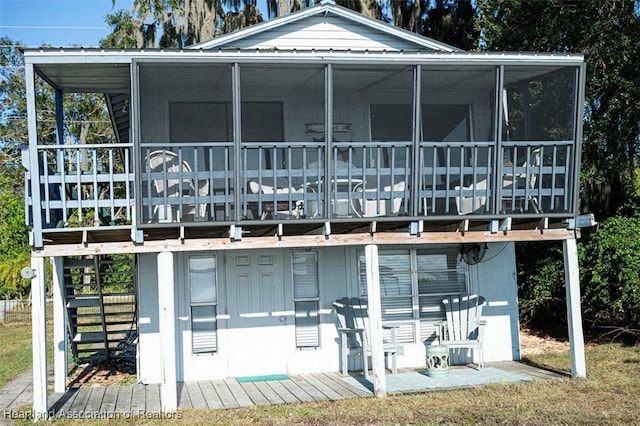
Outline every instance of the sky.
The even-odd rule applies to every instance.
[[[100,41],[110,33],[110,29],[105,22],[106,15],[121,9],[131,9],[132,0],[117,0],[114,8],[111,0],[0,0],[0,36],[5,36],[28,47],[38,47],[45,44],[55,47],[67,47],[77,45],[85,47],[97,47]]]

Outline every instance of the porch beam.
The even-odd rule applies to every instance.
[[[411,196],[413,201],[410,206],[410,214],[415,217],[419,216],[420,212],[420,204],[421,172],[420,168],[422,163],[422,157],[423,153],[420,147],[421,137],[421,122],[422,118],[421,107],[421,65],[417,64],[413,70],[414,74],[413,85],[413,116],[412,120],[413,124],[412,134],[413,144],[413,161],[412,166],[414,171],[412,179],[412,185]],[[427,212],[425,211],[421,213],[426,216]]]
[[[59,256],[51,258],[52,269],[53,311],[54,316],[53,329],[54,363],[54,392],[59,393],[65,392],[68,372],[67,345],[67,319],[65,303],[65,292],[63,268],[63,258]]]
[[[130,63],[131,87],[131,91],[130,100],[131,104],[130,111],[130,136],[134,149],[134,160],[138,163],[133,165],[133,170],[138,170],[141,166],[140,159],[144,158],[141,146],[140,129],[140,73],[138,61],[134,60]],[[134,214],[132,219],[131,238],[134,244],[142,244],[144,241],[144,231],[138,228],[144,218],[142,198],[142,173],[134,173],[134,195],[135,199]]]
[[[160,340],[161,368],[161,384],[160,388],[161,404],[161,410],[164,412],[172,412],[177,410],[177,389],[176,364],[175,319],[174,274],[174,257],[173,252],[164,250],[157,255],[158,285],[159,325],[159,334],[164,337]]]
[[[584,347],[580,298],[580,285],[577,246],[577,240],[574,238],[564,240],[563,246],[565,269],[565,281],[567,312],[571,365],[571,373],[572,377],[586,377],[586,365]]]
[[[325,65],[325,109],[324,113],[325,119],[325,167],[324,190],[327,195],[333,190],[332,178],[333,162],[333,71],[331,63]],[[325,196],[322,210],[325,218],[330,218],[332,213],[331,210],[331,200]]]
[[[366,278],[367,286],[367,300],[369,327],[369,345],[371,350],[372,380],[375,397],[384,397],[386,394],[386,380],[384,364],[383,338],[381,312],[380,280],[379,273],[378,246],[370,244],[365,247]],[[363,356],[367,356],[366,352]]]
[[[582,119],[583,121],[586,78],[586,64],[582,63],[576,73],[577,85],[575,94],[576,100],[576,111],[574,119],[574,147],[572,166],[573,166],[572,187],[571,193],[573,198],[571,205],[571,211],[575,212],[579,212],[580,196],[580,181],[582,150],[583,130]]]
[[[33,376],[33,411],[34,419],[47,419],[47,363],[46,340],[46,295],[45,258],[31,257],[31,267],[36,275],[31,282],[32,306],[32,354]]]
[[[105,242],[82,244],[62,244],[45,246],[42,250],[34,251],[32,256],[41,257],[126,253],[158,253],[164,250],[175,252],[183,252],[205,250],[229,250],[240,249],[318,247],[377,244],[377,245],[400,244],[415,245],[453,243],[474,243],[536,241],[557,241],[574,238],[573,231],[565,229],[548,229],[543,232],[539,229],[525,230],[513,230],[503,233],[492,234],[486,231],[444,232],[424,232],[412,237],[408,232],[393,233],[389,232],[346,234],[332,234],[330,222],[327,222],[321,235],[299,235],[283,236],[280,240],[269,236],[244,238],[240,241],[230,241],[229,237],[213,238],[200,238],[188,239],[184,245],[180,240],[146,241],[142,244],[135,244],[131,242]]]
[[[242,182],[242,172],[245,165],[242,160],[242,128],[241,85],[241,75],[240,66],[237,62],[232,65],[231,71],[232,83],[232,122],[234,150],[234,178],[236,183],[243,188],[246,182]],[[235,206],[234,213],[234,219],[239,222],[246,210],[246,206],[242,205],[242,191],[236,190],[233,201]]]
[[[38,145],[37,122],[36,123],[37,111],[35,97],[36,95],[34,66],[30,63],[25,63],[26,104],[27,108],[27,124],[29,143],[29,169],[31,188],[31,196],[33,236],[32,244],[34,248],[43,248],[42,223],[42,211],[38,151],[37,147]]]
[[[494,107],[495,114],[494,117],[494,140],[496,143],[494,155],[493,171],[492,184],[494,189],[491,209],[491,213],[496,214],[500,213],[502,202],[502,175],[501,177],[503,163],[502,148],[502,127],[504,112],[504,108],[506,100],[504,91],[504,65],[500,65],[496,67],[495,83],[496,87],[496,95]]]

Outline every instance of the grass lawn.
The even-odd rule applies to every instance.
[[[8,324],[0,323],[0,386],[4,386],[8,382],[15,378],[18,374],[32,367],[32,360],[31,356],[32,352],[31,339],[32,332],[30,324]]]

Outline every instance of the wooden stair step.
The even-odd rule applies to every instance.
[[[83,258],[81,259],[73,259],[65,258],[64,260],[63,267],[66,269],[75,268],[79,268],[94,267],[95,263],[94,259]]]
[[[88,297],[80,298],[68,299],[66,307],[70,308],[87,307],[99,307],[100,305],[98,297]]]
[[[73,339],[73,343],[104,343],[104,336],[102,332],[82,332],[76,334]]]

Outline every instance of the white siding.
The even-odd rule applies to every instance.
[[[334,15],[316,16],[246,37],[240,40],[232,41],[228,45],[219,47],[230,47],[244,49],[281,49],[285,50],[294,49],[306,50],[313,49],[322,50],[326,49],[341,50],[359,50],[382,51],[417,50],[418,46],[410,42],[364,25],[359,24]]]
[[[157,254],[141,254],[138,258],[138,347],[137,355],[138,359],[138,378],[141,383],[148,384],[161,382],[161,355],[160,348],[158,291],[157,258]]]
[[[339,298],[360,296],[357,265],[360,247],[318,248],[320,288],[320,347],[308,349],[296,349],[294,321],[287,321],[285,337],[281,344],[287,346],[287,373],[294,374],[339,371],[339,345],[332,303]],[[493,243],[489,245],[483,262],[469,268],[470,291],[484,296],[489,303],[484,312],[487,323],[484,354],[486,362],[519,359],[518,316],[514,243]],[[176,314],[178,338],[176,359],[178,380],[203,380],[227,377],[225,343],[227,339],[225,321],[220,322],[220,353],[204,356],[195,356],[190,353],[190,338],[187,303],[187,286],[184,271],[187,254],[176,256]],[[152,254],[139,256],[139,308],[140,312],[139,345],[139,379],[144,383],[158,383],[160,379],[160,359],[159,348],[156,256]],[[415,343],[403,343],[398,354],[398,367],[424,367],[425,344],[418,338]],[[293,311],[293,291],[290,251],[284,250],[285,311]],[[223,253],[218,251],[219,281],[220,292],[224,292],[226,281],[221,260]],[[233,292],[219,297],[231,306],[235,304]],[[350,369],[361,369],[361,360],[351,356]],[[465,353],[454,358],[458,362],[470,362]]]
[[[487,261],[479,263],[472,272],[474,291],[486,298],[488,305],[482,313],[487,322],[484,344],[484,358],[485,362],[520,359],[519,340],[519,324],[518,315],[515,246],[513,242],[489,244],[489,248],[484,257]]]

